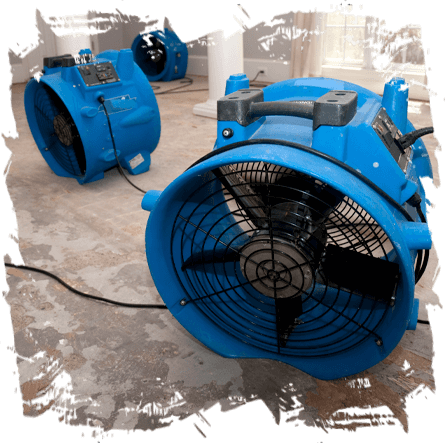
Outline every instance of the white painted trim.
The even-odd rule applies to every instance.
[[[332,78],[354,83],[366,88],[382,96],[385,82],[389,80],[393,75],[383,72],[359,68],[347,67],[341,67],[325,65],[322,68],[322,76],[328,78]],[[289,72],[290,68],[289,61],[281,61],[262,59],[252,59],[244,58],[244,72],[250,79],[254,78],[260,68],[266,68],[267,76],[259,75],[256,81],[273,82],[277,82],[289,79]],[[397,75],[403,77],[410,85],[409,95],[410,99],[429,101],[429,94],[426,86],[426,78],[424,72],[402,72]],[[191,74],[208,76],[207,60],[207,56],[189,56],[187,74]]]
[[[266,74],[261,74],[255,79],[258,81],[270,82],[273,83],[289,79],[290,65],[290,61],[273,60],[263,59],[244,59],[244,65],[245,73],[249,79],[255,78],[259,70],[264,69],[266,70]]]
[[[289,61],[281,61],[262,59],[254,59],[244,58],[244,73],[251,79],[253,79],[261,68],[266,69],[267,75],[260,75],[257,77],[257,81],[271,82],[276,82],[288,79],[289,77]],[[188,61],[187,74],[208,76],[208,69],[207,56],[192,56],[194,55],[188,57]],[[237,74],[238,72],[234,73],[232,74]]]
[[[193,110],[193,114],[213,118],[217,118],[217,100],[224,96],[226,87],[226,80],[233,74],[242,73],[244,69],[243,44],[243,36],[241,32],[236,32],[230,36],[225,35],[224,31],[216,31],[208,35],[207,41],[212,43],[207,47],[209,98],[207,102],[196,105]],[[232,53],[232,56],[228,58],[223,55]]]
[[[395,75],[391,73],[357,68],[344,68],[324,65],[322,68],[322,77],[331,78],[351,82],[357,84],[370,90],[380,95],[384,94],[383,93],[385,82],[390,80]],[[409,99],[429,101],[429,94],[426,85],[426,78],[424,73],[408,72],[401,72],[396,76],[403,77],[409,84]]]
[[[193,111],[194,114],[197,115],[211,118],[216,119],[217,117],[217,102],[218,101],[209,99],[204,103],[200,103],[194,106]]]

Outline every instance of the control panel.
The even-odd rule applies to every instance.
[[[114,67],[111,62],[105,62],[103,63],[81,65],[77,67],[86,85],[87,86],[93,86],[116,82],[120,81],[120,80]]]
[[[74,66],[81,65],[88,63],[93,63],[93,57],[91,54],[87,54],[75,55],[74,57],[70,54],[66,54],[62,55],[57,55],[54,57],[43,57],[43,73],[45,73],[46,68],[50,69],[57,68],[70,68]]]
[[[406,173],[406,171],[411,152],[411,147],[404,150],[399,147],[400,145],[397,141],[402,135],[401,133],[389,116],[383,107],[377,114],[373,121],[372,126],[375,131],[401,169]]]

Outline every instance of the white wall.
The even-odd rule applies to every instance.
[[[257,73],[260,68],[266,70],[266,75],[260,75],[257,80],[274,82],[287,79],[289,75],[290,55],[292,42],[287,32],[292,29],[292,12],[276,15],[269,24],[264,21],[250,27],[247,18],[243,29],[244,51],[244,71],[251,80]],[[101,12],[89,11],[88,19],[103,19],[91,23],[101,32],[91,35],[90,47],[94,55],[109,49],[117,49],[130,48],[135,37],[148,29],[163,28],[175,29],[167,16],[162,23],[155,20],[144,21],[141,17],[115,12]],[[186,42],[189,53],[188,74],[208,75],[207,64],[207,37],[205,36]],[[29,73],[23,76],[22,57],[10,50],[10,63],[14,81],[25,81],[42,67]],[[46,23],[42,15],[43,23],[40,25],[46,27],[56,40],[61,40],[46,56],[59,55],[59,53],[67,52],[64,43],[68,36],[59,37],[54,34],[50,24]],[[42,56],[35,51],[33,63],[41,64]],[[48,42],[44,42],[42,46],[48,47]],[[89,37],[85,34],[84,39]]]
[[[101,21],[99,28],[102,32],[93,37],[96,42],[93,53],[97,54],[100,52],[111,49],[119,50],[122,49],[131,48],[134,39],[148,27],[153,26],[157,29],[164,30],[164,23],[158,23],[158,20],[153,21],[143,20],[139,17],[114,14],[101,14],[95,13],[96,19],[100,19]]]
[[[254,79],[260,69],[267,72],[263,75],[256,76],[258,81],[271,82],[278,82],[289,78],[291,54],[291,42],[290,35],[293,24],[293,11],[273,18],[270,23],[261,23],[243,33],[244,72],[250,79]],[[161,30],[165,26],[170,27],[168,22],[160,24],[155,21],[149,22],[135,16],[123,16],[116,14],[89,13],[87,19],[96,21],[98,30],[102,32],[92,36],[90,46],[94,54],[110,49],[118,50],[131,47],[134,38],[148,26],[153,26]],[[37,24],[42,36],[42,43],[25,57],[21,59],[10,52],[10,59],[13,75],[13,83],[25,82],[42,68],[43,56],[61,55],[55,34],[49,25],[45,22],[37,11]],[[383,74],[370,70],[358,70],[337,68],[330,66],[324,66],[322,72],[324,77],[341,79],[355,83],[372,90],[380,95],[383,91],[384,81]],[[187,44],[189,53],[187,74],[208,76],[207,49],[206,36]],[[410,99],[429,100],[428,91],[421,85],[426,83],[426,78],[424,74],[415,74],[405,75],[406,81],[411,81],[410,92]]]
[[[289,78],[289,65],[291,58],[291,39],[289,38],[293,22],[293,11],[289,13],[277,16],[272,19],[270,23],[263,22],[247,30],[243,34],[244,72],[251,80],[255,77],[259,70],[265,70],[267,74],[258,76],[257,80],[261,81],[274,82],[284,80]],[[204,35],[202,38],[188,43],[189,58],[187,74],[203,75],[208,76],[207,65],[207,42]]]
[[[19,57],[11,51],[9,55],[13,77],[12,82],[17,83],[26,82],[36,74],[43,69],[43,58],[50,57],[66,54],[76,55],[82,49],[91,47],[91,41],[90,36],[83,31],[86,26],[88,18],[87,15],[78,15],[66,17],[64,21],[47,23],[38,10],[36,12],[36,25],[40,35],[40,43],[27,54]],[[69,34],[62,35],[68,28]],[[76,35],[75,31],[76,29],[81,29]]]

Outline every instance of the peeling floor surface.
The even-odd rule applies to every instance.
[[[250,401],[263,401],[270,412],[270,420],[277,423],[289,422],[324,428],[355,428],[365,426],[401,426],[407,432],[410,423],[405,411],[405,397],[420,386],[435,389],[431,363],[433,352],[432,336],[429,326],[419,324],[416,331],[407,331],[394,352],[381,363],[357,375],[334,381],[320,381],[286,364],[268,360],[226,359],[208,350],[183,329],[168,311],[122,308],[88,300],[73,294],[54,280],[42,274],[8,268],[9,293],[5,296],[10,306],[24,415],[37,418],[51,408],[59,412],[59,420],[72,425],[88,424],[104,431],[120,429],[154,429],[174,425],[174,421],[197,414],[205,423],[205,411],[217,404],[223,412],[236,408],[245,408]],[[148,213],[140,208],[142,195],[122,180],[116,169],[106,172],[104,180],[81,186],[73,179],[57,177],[49,168],[40,154],[29,131],[23,105],[24,84],[12,86],[12,100],[19,138],[6,140],[13,157],[6,183],[18,218],[20,248],[25,264],[53,272],[80,291],[131,303],[162,303],[149,272],[145,255],[144,234]],[[216,121],[192,114],[193,105],[207,101],[207,91],[157,96],[162,123],[161,141],[152,155],[152,166],[148,173],[131,177],[135,184],[144,189],[163,189],[192,163],[212,149],[216,132]],[[416,296],[420,298],[420,318],[427,319],[426,303],[438,305],[438,299],[431,289],[438,258],[433,251],[427,271],[417,288]],[[410,101],[410,119],[417,128],[431,125],[429,104]],[[437,182],[436,139],[431,134],[424,139],[431,156]],[[193,88],[207,87],[207,78],[195,76]],[[363,414],[357,418],[348,417],[348,409],[362,407]],[[380,407],[379,413],[371,414],[367,406]],[[72,392],[57,388],[69,382]],[[199,433],[205,435],[204,425],[194,425]],[[171,85],[159,84],[164,90]]]

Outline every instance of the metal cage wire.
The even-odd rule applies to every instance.
[[[34,107],[37,124],[41,135],[48,149],[61,167],[67,172],[76,176],[82,176],[85,172],[86,162],[84,148],[79,134],[69,111],[53,90],[42,82],[36,92]]]
[[[311,357],[329,356],[352,348],[370,337],[379,341],[378,328],[390,309],[387,302],[352,290],[347,290],[329,281],[324,272],[325,247],[333,245],[387,261],[393,247],[384,231],[367,212],[349,197],[341,195],[327,184],[299,172],[268,163],[258,162],[231,164],[210,172],[205,182],[186,197],[176,217],[171,235],[171,254],[176,275],[188,297],[207,317],[226,331],[246,343],[283,355]],[[179,247],[180,254],[174,251]]]

